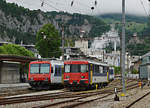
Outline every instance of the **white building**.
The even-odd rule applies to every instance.
[[[94,40],[94,41],[91,46],[92,49],[102,49],[109,45],[109,43],[113,43],[114,47],[115,52],[116,51],[116,47],[120,45],[120,38],[118,34],[118,31],[114,29],[114,27],[112,24],[111,28],[112,29],[108,32],[104,34],[100,37],[96,37]]]
[[[75,41],[75,46],[76,48],[80,48],[81,51],[86,55],[87,55],[88,49],[88,40],[82,39],[82,38],[79,40]]]

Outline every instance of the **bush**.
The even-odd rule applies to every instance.
[[[134,74],[138,74],[138,71],[134,68],[131,73]]]
[[[114,70],[115,74],[120,74],[121,72],[120,71],[120,67],[118,67],[114,66]]]
[[[25,48],[18,45],[12,44],[5,44],[2,46],[0,46],[0,54],[8,54],[12,55],[25,56],[33,57],[34,55],[32,52],[26,49]]]

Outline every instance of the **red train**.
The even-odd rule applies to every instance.
[[[49,60],[47,61],[36,61],[30,62],[29,67],[28,79],[29,83],[33,89],[48,89],[52,87],[52,85],[62,85],[62,74],[63,68],[62,70],[64,63],[62,61],[56,60]]]
[[[91,87],[95,87],[96,83],[99,87],[106,86],[108,84],[109,80],[113,80],[109,78],[109,66],[107,64],[98,62],[82,60],[71,60],[69,61],[65,61],[64,64],[64,84],[66,88],[67,86],[67,88],[75,90],[76,89],[80,89],[84,88],[85,89]],[[111,72],[112,74],[112,69]]]

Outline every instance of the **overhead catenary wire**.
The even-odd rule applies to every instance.
[[[149,16],[148,12],[147,12],[143,2],[144,1],[140,0],[140,2],[146,15],[148,18]]]
[[[59,4],[60,6],[64,6],[65,9],[66,6],[65,5],[67,4],[63,3],[58,3],[53,1],[53,0],[50,2],[49,2],[46,0],[39,0],[41,1],[40,5],[32,4],[26,1],[22,0],[23,1],[18,0],[14,0],[17,2],[15,3],[20,2],[20,4],[25,4],[29,6],[34,5],[33,8],[34,6],[39,7],[39,5],[42,9],[43,7],[45,11],[47,9],[43,6],[46,5],[55,10],[60,11],[65,11],[62,9],[56,7],[58,6],[54,6]],[[84,11],[84,9],[72,8],[71,7],[72,12],[70,13],[76,13],[77,12],[81,14],[81,12],[84,13],[87,13],[86,12],[85,10],[85,12]],[[86,8],[86,10],[88,9],[90,10],[91,8],[91,6],[89,6],[83,3],[78,0],[78,2],[81,2],[77,4],[80,5],[84,8]],[[97,1],[95,0],[95,5],[97,5]],[[73,4],[74,2],[76,0],[73,0]],[[66,12],[68,11],[67,9]],[[73,5],[72,6],[73,8]]]

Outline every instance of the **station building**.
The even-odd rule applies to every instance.
[[[140,79],[143,79],[150,80],[150,52],[146,54],[141,57],[142,62],[140,66],[140,71],[139,75]]]
[[[26,57],[22,56],[6,55],[0,55],[0,84],[10,84],[17,83],[26,82],[27,78],[27,71],[28,73],[27,63],[31,62],[29,61],[37,60],[37,58]]]

